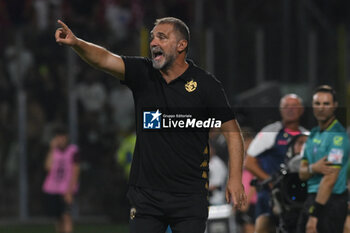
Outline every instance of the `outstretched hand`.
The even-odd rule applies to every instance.
[[[62,27],[57,29],[55,33],[55,38],[57,43],[66,45],[73,46],[76,44],[77,44],[78,40],[77,38],[65,23],[64,24],[61,20],[57,20],[57,21]]]
[[[240,210],[244,209],[244,205],[245,207],[247,204],[247,197],[244,190],[242,183],[238,183],[230,182],[230,179],[227,184],[226,191],[226,199],[227,203],[233,202],[232,203],[234,208]]]

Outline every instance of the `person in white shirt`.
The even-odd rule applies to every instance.
[[[215,147],[211,144],[210,146],[209,175],[209,191],[210,195],[209,200],[210,205],[219,205],[224,204],[226,203],[225,198],[225,189],[227,178],[227,166],[224,162],[216,153]]]

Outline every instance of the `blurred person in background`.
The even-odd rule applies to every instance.
[[[112,112],[112,120],[116,127],[121,133],[119,134],[128,134],[131,128],[133,128],[135,124],[133,115],[134,117],[133,99],[132,92],[124,85],[116,85],[112,87],[109,95],[108,102],[110,108]]]
[[[346,183],[347,165],[350,149],[349,140],[345,129],[337,119],[335,112],[338,105],[335,90],[327,84],[316,88],[313,94],[312,102],[313,112],[314,116],[318,122],[318,126],[312,129],[305,145],[299,172],[300,179],[307,180],[308,191],[308,195],[298,222],[298,233],[330,233],[343,232],[344,224],[347,214],[347,209],[348,193]]]
[[[303,103],[301,98],[295,94],[288,94],[280,99],[280,112],[282,120],[268,125],[261,130],[255,137],[248,148],[245,164],[245,168],[257,177],[261,181],[268,179],[280,171],[280,164],[284,162],[286,155],[289,140],[294,136],[306,130],[299,125],[300,118],[304,111]],[[271,197],[271,189],[266,187],[258,192],[258,198],[255,210],[256,219],[255,226],[255,231],[258,233],[266,233],[273,231],[274,225],[272,219],[272,211],[270,203]]]
[[[182,107],[186,106],[191,109],[203,106],[206,114],[222,122],[221,129],[227,141],[230,156],[229,167],[229,175],[226,191],[226,202],[232,202],[235,208],[242,208],[246,203],[246,197],[242,183],[243,143],[239,127],[220,82],[212,76],[198,67],[191,61],[186,59],[190,40],[190,34],[187,26],[181,20],[170,17],[157,20],[151,34],[150,46],[152,59],[140,57],[129,57],[116,55],[101,47],[78,38],[71,31],[62,21],[58,21],[62,27],[56,30],[55,36],[57,43],[68,45],[83,59],[89,64],[118,78],[131,89],[133,93],[137,123],[137,137],[129,181],[128,197],[132,205],[130,212],[130,233],[163,233],[169,224],[174,232],[183,233],[201,233],[205,231],[208,214],[208,165],[209,161],[208,132],[198,133],[193,130],[185,134],[179,133],[163,133],[163,131],[146,131],[141,127],[144,107]],[[159,120],[159,111],[152,113],[154,120]]]
[[[301,154],[303,150],[303,147],[305,143],[306,142],[309,135],[309,133],[305,133],[300,135],[295,139],[294,145],[293,143],[293,156],[296,156]]]
[[[103,140],[103,126],[110,127],[107,123],[108,119],[107,114],[107,100],[108,95],[107,90],[101,79],[98,78],[100,73],[94,70],[90,71],[84,70],[81,73],[81,79],[76,86],[76,90],[79,107],[79,129],[81,133],[80,141],[81,143],[81,150],[84,154],[84,157],[89,159],[96,154],[96,151],[101,151],[100,145],[107,140]],[[85,150],[89,150],[86,154]]]
[[[342,233],[350,233],[350,191],[349,193],[350,187],[350,160],[348,161],[347,174],[347,180],[348,196],[348,210],[346,220],[344,226],[344,232]],[[349,136],[349,131],[348,134]]]
[[[210,146],[209,175],[209,204],[212,205],[220,205],[225,204],[225,187],[227,179],[227,166],[223,160],[217,155],[215,147],[213,143],[211,143]]]
[[[13,100],[13,96],[10,94],[13,93],[13,86],[12,88],[9,78],[5,74],[5,68],[2,61],[0,61],[0,119],[0,173],[0,177],[5,177],[6,168],[5,164],[9,157],[8,153],[12,142],[12,134],[11,129],[15,128],[12,121],[14,116],[12,116],[14,109],[10,104]]]
[[[290,173],[298,173],[299,171],[302,155],[303,147],[309,135],[309,132],[304,132],[300,134],[293,137],[290,141],[288,145],[289,147],[287,153],[287,157],[285,161],[285,165],[286,165]]]
[[[83,80],[77,84],[77,96],[78,100],[82,107],[83,112],[82,115],[85,116],[86,126],[87,127],[90,125],[97,124],[97,122],[101,122],[104,117],[104,110],[106,106],[107,100],[107,91],[105,87],[96,76],[96,71],[82,72]]]
[[[245,233],[254,233],[255,227],[255,206],[257,201],[257,197],[256,188],[251,185],[251,181],[256,177],[244,167],[242,177],[244,188],[247,195],[247,204],[242,210],[236,211],[236,222],[241,228],[240,232]],[[247,152],[250,144],[254,137],[253,130],[247,127],[242,127],[242,132],[244,140],[244,144],[245,152]],[[246,154],[244,158],[246,159]],[[244,163],[247,161],[245,160]]]
[[[348,211],[346,219],[344,226],[344,232],[342,233],[350,233],[350,159],[348,162],[347,175],[347,179],[348,195]],[[348,125],[347,130],[348,138],[350,135],[350,125],[349,127]]]
[[[78,181],[80,168],[79,163],[79,152],[77,146],[69,143],[69,139],[67,130],[64,127],[60,126],[55,129],[53,138],[50,143],[50,148],[45,163],[45,170],[48,172],[43,185],[43,190],[46,195],[47,206],[49,215],[57,218],[56,227],[56,233],[69,233],[73,232],[73,225],[71,213],[74,195],[78,190]]]
[[[124,171],[125,179],[128,180],[131,168],[132,160],[132,159],[134,152],[136,141],[136,134],[133,130],[129,130],[124,136],[120,143],[119,147],[115,155],[115,158],[118,164],[122,167]]]

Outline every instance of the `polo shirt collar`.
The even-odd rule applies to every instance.
[[[338,122],[339,121],[335,118],[332,122],[326,129],[322,130],[321,130],[320,126],[317,126],[318,131],[321,133],[326,131],[330,131]]]
[[[179,79],[186,81],[186,82],[189,81],[193,80],[193,76],[191,75],[193,71],[193,69],[195,66],[194,62],[192,60],[188,59],[186,59],[186,61],[189,65],[187,69],[185,70],[183,74],[182,74],[178,77],[170,82],[169,84],[174,82]],[[165,83],[165,81],[160,72],[161,71],[157,71],[159,72],[159,76]]]
[[[178,77],[186,81],[190,81],[194,78],[191,75],[193,70],[194,64],[192,60],[188,59],[186,59],[186,61],[189,65],[185,72],[180,76]]]
[[[326,128],[326,132],[327,131],[331,130],[338,121],[337,119],[333,119],[335,120]]]

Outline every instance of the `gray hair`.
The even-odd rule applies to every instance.
[[[190,32],[188,26],[181,20],[177,18],[173,17],[164,17],[166,18],[161,18],[156,20],[154,24],[156,26],[160,24],[169,24],[173,25],[175,31],[177,31],[180,35],[180,39],[183,39],[187,41],[187,46],[185,50],[187,54],[190,42]]]
[[[281,106],[283,101],[287,98],[292,98],[296,99],[300,102],[301,106],[303,106],[303,102],[302,98],[297,95],[298,94],[291,93],[289,94],[287,94],[282,97],[280,101],[280,108]]]

